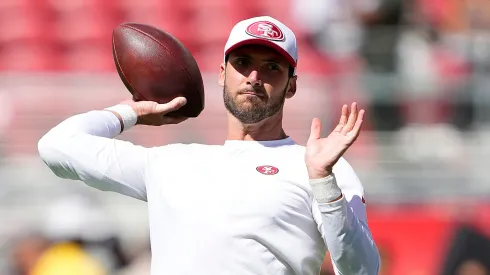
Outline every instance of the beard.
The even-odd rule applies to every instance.
[[[285,101],[285,96],[288,84],[281,94],[275,97],[266,98],[253,96],[240,101],[237,96],[246,97],[239,94],[250,90],[240,90],[233,94],[230,91],[227,86],[225,80],[225,84],[223,90],[224,105],[229,112],[243,124],[254,124],[275,115],[280,111],[281,111]]]

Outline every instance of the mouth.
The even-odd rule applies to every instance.
[[[255,96],[263,98],[265,98],[265,95],[263,93],[259,93],[254,91],[243,91],[245,92],[240,92],[240,94],[249,95]]]

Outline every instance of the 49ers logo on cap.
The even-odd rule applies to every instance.
[[[246,30],[246,33],[250,35],[255,37],[262,38],[275,41],[283,41],[285,38],[284,34],[278,26],[268,21],[257,21],[248,26]]]
[[[255,169],[259,172],[265,175],[273,175],[278,173],[279,171],[279,169],[273,166],[267,165],[263,166],[259,166]]]

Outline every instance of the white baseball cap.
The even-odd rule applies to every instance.
[[[224,49],[224,56],[226,57],[230,52],[239,47],[245,45],[262,45],[270,47],[278,52],[285,57],[293,68],[296,68],[298,59],[298,55],[296,37],[292,30],[280,21],[269,16],[262,16],[251,18],[238,22],[232,29]]]

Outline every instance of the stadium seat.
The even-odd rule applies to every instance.
[[[298,43],[298,53],[299,57],[298,64],[298,72],[303,73],[330,74],[333,70],[333,69],[327,58],[324,56],[316,49],[313,46],[306,42],[299,40]]]
[[[195,34],[196,38],[201,45],[205,46],[209,44],[219,43],[224,44],[230,31],[234,24],[233,15],[234,6],[232,6],[233,2],[230,0],[196,0],[191,2],[192,5],[187,6],[192,23],[192,30]]]
[[[264,15],[268,15],[275,18],[279,20],[290,27],[293,31],[297,31],[295,28],[295,22],[291,14],[291,7],[290,0],[270,0],[266,1],[256,1],[256,4],[260,10]]]
[[[69,13],[61,14],[56,23],[55,33],[58,40],[62,43],[72,44],[73,43],[78,43],[86,41],[101,41],[105,40],[110,41],[112,30],[115,24],[100,14],[88,9],[82,9]]]
[[[76,43],[78,44],[73,44],[65,48],[60,54],[62,57],[62,68],[63,70],[79,72],[105,72],[116,71],[113,60],[112,53],[112,49],[110,45],[94,43]]]
[[[57,0],[51,0],[55,14],[55,27],[53,30],[59,42],[68,44],[89,41],[111,41],[110,37],[113,29],[117,23],[116,11],[109,2],[92,0],[75,0],[71,1]]]
[[[0,54],[2,58],[1,70],[29,71],[46,70],[52,70],[56,68],[56,57],[53,45],[55,38],[52,34],[52,22],[50,19],[52,15],[50,7],[45,0],[4,0],[0,2]]]
[[[223,54],[224,44],[219,43],[217,44],[211,44],[194,53],[193,54],[202,72],[208,72],[217,74],[219,71],[219,67],[223,59]]]
[[[58,57],[57,53],[52,48],[32,43],[18,44],[20,43],[10,43],[6,44],[4,43],[0,50],[0,71],[34,72],[41,71],[51,71],[59,69]]]
[[[157,27],[173,30],[178,27],[181,16],[179,5],[171,6],[170,1],[148,0],[135,1],[129,0],[121,0],[118,4],[118,8],[120,9],[123,16],[123,22],[133,22],[153,25]]]
[[[53,21],[54,26],[53,31],[59,54],[62,61],[61,65],[63,70],[76,71],[106,71],[112,69],[112,59],[111,41],[112,31],[117,23],[118,13],[113,1],[79,0],[68,1],[58,0],[49,0],[54,12]]]
[[[113,70],[111,43],[112,29],[122,22],[136,22],[150,24],[169,32],[183,42],[196,57],[204,70],[215,71],[222,58],[222,49],[232,26],[238,21],[254,16],[269,14],[294,27],[294,22],[289,22],[289,6],[283,1],[275,0],[265,1],[251,0],[247,1],[235,0],[141,0],[137,1],[127,0],[69,0],[2,0],[0,4],[0,55],[6,57],[0,67],[4,71],[11,67],[16,69],[37,70],[75,70],[104,71]],[[321,66],[315,53],[303,48],[301,68],[307,70],[320,70]],[[18,48],[14,47],[23,44]]]
[[[194,49],[198,46],[192,32],[189,31],[189,21],[184,15],[182,1],[158,0],[145,0],[141,1],[121,0],[119,4],[123,14],[123,21],[140,23],[152,25],[169,33],[176,37],[190,49]]]
[[[46,18],[48,13],[48,9],[39,6],[30,5],[28,1],[24,0],[15,1],[9,0],[0,1],[0,46],[4,43],[35,43],[40,44],[50,39],[50,32],[44,31],[50,27],[49,22]]]
[[[232,2],[232,18],[234,19],[235,23],[241,20],[256,16],[260,16],[265,15],[259,2],[261,0],[249,0],[245,1],[241,0],[231,0]]]

